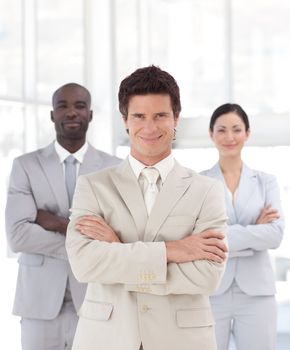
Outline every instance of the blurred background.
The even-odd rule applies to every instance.
[[[252,135],[244,152],[244,159],[249,166],[275,175],[278,179],[286,222],[284,239],[279,249],[270,252],[277,279],[277,298],[279,306],[278,335],[278,350],[290,350],[290,109],[290,0],[60,0],[0,0],[0,165],[0,222],[2,234],[0,238],[0,272],[2,276],[0,307],[0,323],[5,329],[0,340],[0,348],[20,349],[20,332],[19,319],[11,314],[17,270],[17,259],[7,248],[5,235],[4,218],[7,184],[13,158],[21,154],[46,145],[54,139],[54,129],[50,117],[52,93],[61,85],[70,82],[76,82],[86,86],[92,92],[94,119],[89,130],[89,141],[98,148],[125,157],[128,153],[128,142],[117,106],[117,92],[120,81],[138,67],[154,64],[170,72],[176,79],[181,89],[182,111],[174,151],[176,157],[181,163],[198,171],[211,167],[217,161],[217,154],[208,136],[208,124],[211,113],[218,106],[226,102],[240,103],[250,117]]]

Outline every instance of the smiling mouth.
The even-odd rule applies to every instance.
[[[141,141],[148,142],[155,142],[159,140],[162,136],[161,134],[160,136],[158,136],[153,138],[149,138],[140,136],[140,138],[143,140]]]
[[[66,127],[73,128],[79,127],[81,124],[80,122],[71,121],[73,122],[65,122],[62,124]]]
[[[224,145],[225,148],[233,148],[237,146],[235,144],[231,144],[229,145]]]

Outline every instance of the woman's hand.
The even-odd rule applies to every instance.
[[[259,216],[256,221],[256,224],[265,224],[270,223],[275,220],[279,218],[280,216],[277,210],[272,208],[271,205],[268,205],[264,208],[263,208]]]

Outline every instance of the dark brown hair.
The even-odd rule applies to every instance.
[[[135,71],[121,82],[118,95],[119,101],[119,109],[123,117],[126,119],[128,114],[128,107],[130,98],[135,95],[158,94],[165,94],[170,96],[172,108],[175,117],[177,117],[181,110],[181,106],[179,88],[174,78],[168,73],[153,65],[144,68],[140,68]]]

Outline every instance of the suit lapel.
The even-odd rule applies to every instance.
[[[64,214],[62,215],[67,215],[69,208],[68,196],[67,194],[63,172],[62,166],[59,159],[54,147],[53,143],[41,150],[38,154],[38,158],[40,163],[47,178],[48,183],[50,184],[51,190],[55,197],[57,204],[58,202],[59,210]]]
[[[173,208],[183,195],[192,182],[192,174],[182,167],[176,162],[174,168],[169,174],[158,195],[155,203],[149,216],[146,228],[145,233],[144,241],[153,241],[157,234],[160,227],[169,215]]]
[[[144,201],[142,192],[139,184],[134,173],[133,172],[129,163],[128,160],[124,160],[116,169],[116,171],[111,172],[111,178],[115,185],[124,202],[131,214],[135,223],[138,235],[138,240],[143,240],[144,232],[147,220],[147,212]]]
[[[219,163],[217,163],[214,167],[209,170],[208,170],[206,174],[211,177],[215,178],[219,180],[223,183],[224,187],[225,200],[226,204],[228,219],[229,217],[228,224],[232,223],[237,222],[237,220],[235,208],[233,204],[232,197],[228,189],[221,170]]]
[[[82,163],[79,170],[79,175],[91,173],[103,168],[104,166],[104,160],[100,155],[100,153],[89,144]]]
[[[244,164],[243,165],[239,183],[238,188],[235,199],[233,204],[231,195],[229,193],[222,172],[218,163],[214,167],[207,172],[207,175],[218,179],[222,181],[224,185],[225,191],[225,195],[227,211],[227,214],[229,218],[228,224],[240,222],[241,216],[248,204],[251,198],[255,192],[257,187],[257,180],[256,173]]]

